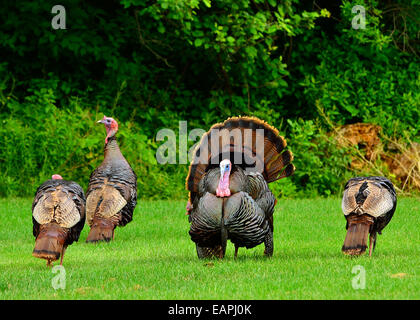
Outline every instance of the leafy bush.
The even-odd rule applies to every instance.
[[[188,127],[208,129],[214,123],[224,121],[228,116],[255,115],[282,130],[295,156],[296,175],[272,185],[278,195],[297,197],[338,194],[349,175],[362,174],[348,169],[350,151],[337,148],[327,133],[332,128],[323,121],[318,121],[320,107],[334,125],[362,122],[371,122],[380,125],[387,136],[397,138],[403,130],[411,141],[419,142],[420,112],[418,25],[413,14],[420,8],[417,2],[406,0],[390,2],[368,1],[347,1],[318,4],[312,1],[232,0],[221,1],[197,0],[159,0],[152,2],[140,0],[125,0],[103,3],[68,0],[62,2],[67,14],[67,30],[52,30],[51,25],[53,1],[6,2],[0,12],[2,23],[0,30],[0,112],[2,124],[0,128],[0,196],[15,195],[32,195],[38,184],[55,172],[86,185],[91,171],[98,165],[102,157],[103,128],[93,124],[104,114],[115,117],[120,123],[120,146],[139,176],[139,195],[144,198],[172,198],[185,196],[184,183],[188,165],[158,165],[154,157],[159,144],[155,138],[157,131],[163,128],[177,129],[179,120],[188,121]],[[366,29],[351,29],[352,7],[357,4],[366,7]]]
[[[55,97],[52,89],[39,89],[31,88],[32,94],[27,96],[22,103],[8,96],[6,106],[10,116],[3,117],[0,132],[2,138],[0,142],[0,196],[21,196],[32,195],[40,184],[55,173],[61,174],[65,179],[77,181],[86,189],[88,184],[90,173],[102,162],[105,132],[103,126],[95,123],[104,115],[97,111],[91,112],[82,108],[76,99],[70,100],[68,108],[62,109],[58,108],[54,105]],[[142,133],[140,127],[137,123],[119,121],[118,142],[123,153],[139,177],[138,182],[138,192],[140,197],[180,197],[181,188],[174,187],[173,183],[177,177],[177,172],[157,165],[154,155],[156,144]]]
[[[316,46],[315,42],[320,38],[308,36],[304,40],[309,40],[310,44],[300,45],[294,54],[299,60],[303,57],[302,52],[312,48],[319,62],[309,73],[305,65],[298,67],[301,78],[299,84],[302,90],[299,98],[305,101],[312,106],[320,105],[331,120],[338,124],[344,124],[358,122],[366,122],[378,124],[384,129],[384,133],[391,136],[405,130],[409,131],[411,137],[419,137],[420,121],[420,79],[418,57],[407,52],[401,52],[394,44],[391,36],[381,30],[383,26],[383,11],[378,9],[377,2],[364,3],[367,9],[367,22],[366,29],[354,29],[349,27],[354,16],[351,11],[354,4],[345,0],[341,12],[341,20],[336,27],[340,32],[331,36],[325,36],[321,38],[321,43]],[[316,116],[317,109],[313,108],[310,116]],[[319,31],[312,31],[312,35]]]
[[[283,179],[270,185],[275,194],[288,197],[292,196],[297,197],[303,197],[328,196],[334,194],[341,194],[345,183],[353,174],[349,168],[351,157],[350,150],[338,147],[336,141],[333,136],[328,135],[322,128],[319,123],[309,120],[305,121],[301,119],[287,121],[287,132],[285,136],[287,140],[288,147],[294,155],[294,160],[293,162],[296,167],[296,171],[291,177]]]

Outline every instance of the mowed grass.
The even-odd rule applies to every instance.
[[[32,257],[34,242],[32,232],[31,205],[32,199],[0,199],[0,299],[420,299],[419,269],[420,261],[420,200],[413,198],[399,199],[395,215],[378,240],[376,249],[372,257],[349,258],[340,252],[345,235],[345,220],[341,212],[341,200],[337,198],[326,199],[286,200],[280,199],[276,205],[274,239],[275,243],[274,256],[270,259],[263,257],[264,245],[248,250],[240,248],[238,259],[233,258],[234,248],[230,242],[225,260],[197,260],[195,246],[188,235],[189,225],[185,212],[185,201],[139,201],[132,222],[123,228],[117,228],[114,242],[95,245],[85,243],[89,227],[85,226],[79,241],[68,248],[64,258],[64,265],[66,273],[66,288],[54,290],[51,280],[56,276],[43,260]],[[366,289],[353,289],[352,281],[359,273],[352,273],[353,268],[359,265],[365,269]]]

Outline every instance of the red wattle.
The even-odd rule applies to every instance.
[[[216,190],[216,195],[219,197],[227,197],[231,195],[230,189],[229,186],[229,172],[228,172],[223,175],[223,177],[219,180],[219,184],[217,189]]]

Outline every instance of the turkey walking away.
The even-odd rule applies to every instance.
[[[397,202],[396,193],[392,184],[387,178],[381,177],[357,177],[349,180],[345,186],[342,202],[342,209],[347,221],[346,225],[347,233],[342,249],[344,254],[352,256],[357,256],[363,254],[367,248],[367,237],[370,233],[369,242],[369,256],[371,256],[376,244],[377,233],[381,234],[382,231],[390,221],[395,211]]]
[[[116,226],[124,226],[132,220],[133,212],[137,202],[137,176],[129,164],[120,151],[115,135],[118,130],[118,124],[113,118],[105,117],[97,122],[104,124],[107,134],[105,140],[104,155],[104,159],[101,165],[91,173],[88,189],[86,195],[86,208],[87,222],[91,228],[88,236],[86,242],[110,241],[114,239],[114,234]]]
[[[60,265],[62,265],[64,253],[68,245],[78,241],[81,231],[85,223],[85,196],[82,188],[76,182],[63,180],[60,175],[53,175],[51,180],[44,182],[37,190],[32,206],[33,235],[36,237],[35,247],[33,251],[33,256],[47,260],[47,266],[51,266],[53,261],[57,260],[61,257]]]
[[[228,238],[235,246],[235,258],[239,247],[252,248],[264,242],[265,246],[264,254],[270,257],[273,253],[273,215],[276,199],[268,187],[268,183],[291,175],[295,170],[292,153],[285,149],[286,141],[281,137],[276,129],[258,118],[250,117],[234,117],[213,126],[202,138],[194,151],[193,157],[186,182],[186,188],[190,191],[189,200],[187,204],[187,212],[191,224],[189,232],[192,240],[196,245],[197,254],[199,258],[224,257]]]

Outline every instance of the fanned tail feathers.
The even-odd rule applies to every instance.
[[[241,150],[241,167],[250,167],[254,166],[262,169],[261,172],[268,183],[292,175],[295,170],[293,163],[293,155],[291,151],[285,149],[287,144],[284,138],[280,136],[278,130],[265,122],[255,117],[232,117],[221,123],[213,125],[208,132],[203,135],[199,143],[193,153],[193,160],[190,165],[188,175],[186,181],[186,189],[192,192],[197,192],[199,183],[201,179],[211,166],[218,165],[222,158],[229,157],[234,164],[237,156],[237,150]],[[259,140],[263,142],[264,150],[262,157],[257,150]],[[211,144],[216,142],[219,144],[215,146]]]

